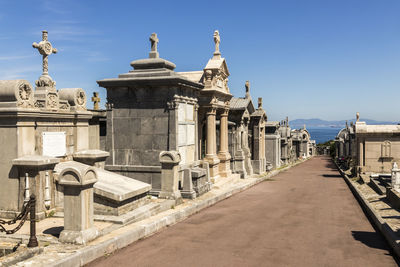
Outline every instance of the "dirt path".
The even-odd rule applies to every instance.
[[[264,182],[217,204],[153,236],[135,243],[107,257],[94,262],[89,266],[241,266],[397,266],[382,236],[374,230],[347,186],[328,158],[316,157],[274,177],[274,180]]]

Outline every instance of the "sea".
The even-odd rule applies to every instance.
[[[334,140],[337,135],[342,128],[321,127],[307,127],[307,129],[309,132],[311,136],[311,140],[316,140],[316,142],[317,144],[324,143],[330,140]]]

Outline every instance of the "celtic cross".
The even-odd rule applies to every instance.
[[[57,53],[57,49],[52,47],[51,43],[48,40],[48,33],[45,29],[43,32],[42,30],[42,41],[38,43],[34,42],[32,45],[34,49],[35,48],[38,49],[39,53],[43,56],[43,74],[41,75],[48,75],[48,56],[54,53],[54,54]]]

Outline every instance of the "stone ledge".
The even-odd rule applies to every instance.
[[[12,160],[12,164],[16,166],[25,166],[36,167],[50,165],[54,165],[60,162],[60,159],[58,158],[36,155],[32,155],[28,156],[23,156],[23,157]]]
[[[360,204],[363,209],[365,213],[371,220],[377,229],[379,230],[393,250],[397,257],[400,257],[400,238],[396,233],[390,226],[375,210],[370,204],[367,199],[365,199],[361,191],[356,187],[355,187],[350,179],[339,167],[335,161],[333,161],[346,183]]]

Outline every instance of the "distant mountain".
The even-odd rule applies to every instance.
[[[304,124],[308,127],[326,127],[337,128],[341,128],[345,127],[346,121],[346,120],[335,121],[331,121],[323,120],[316,118],[312,118],[314,119],[297,119],[290,121],[289,120],[289,125],[293,128],[299,128],[304,126]],[[360,118],[360,121],[363,121],[371,125],[376,125],[389,124],[394,125],[400,123],[398,122],[379,121],[368,119],[366,119]],[[349,125],[351,121],[354,123],[356,121],[354,120],[348,120]]]

